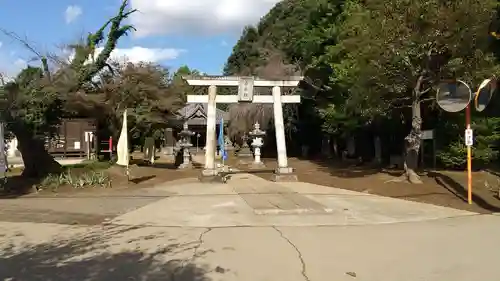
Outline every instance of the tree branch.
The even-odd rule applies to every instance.
[[[433,97],[434,98],[429,98],[420,100],[419,102],[421,103],[430,101],[434,101],[437,100]]]
[[[48,65],[47,57],[43,55],[39,52],[33,47],[29,44],[27,39],[24,39],[15,33],[2,28],[0,28],[0,32],[14,40],[20,43],[27,49],[37,56],[40,60],[42,67],[42,69],[45,75],[50,82],[51,77]]]
[[[111,24],[110,30],[108,34],[106,43],[103,49],[100,53],[95,61],[90,65],[81,67],[79,72],[77,88],[82,86],[86,82],[91,80],[93,76],[99,72],[102,68],[106,67],[107,63],[112,51],[116,48],[118,39],[125,35],[130,31],[136,29],[131,25],[121,26],[122,21],[136,11],[135,9],[127,12],[124,11],[128,4],[128,0],[124,0],[121,5],[117,16],[111,19],[95,34],[91,36],[89,34],[89,40],[93,40],[88,44],[89,51],[93,52],[95,48],[95,43],[103,41],[103,31],[107,25]],[[88,58],[87,56],[84,61]]]
[[[421,96],[429,92],[432,88],[433,87],[428,87],[426,90],[422,91],[420,91],[419,96]]]

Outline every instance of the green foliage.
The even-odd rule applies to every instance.
[[[361,128],[364,124],[362,123],[362,119],[352,117],[347,115],[341,110],[336,110],[336,106],[330,103],[329,107],[320,110],[320,115],[324,121],[322,125],[323,131],[329,134],[341,137],[346,138],[357,129]]]
[[[57,125],[62,114],[62,101],[57,94],[51,91],[46,91],[44,87],[44,75],[42,69],[35,67],[28,67],[21,71],[14,81],[7,83],[4,87],[0,88],[0,106],[2,109],[0,112],[0,119],[7,121],[7,129],[12,130],[14,126],[21,126],[26,130],[32,133],[34,137],[43,138],[46,136],[51,136],[55,131],[55,126]]]
[[[132,14],[138,10],[125,11],[128,5],[128,0],[123,0],[117,15],[110,19],[94,34],[90,33],[87,38],[86,46],[80,46],[76,49],[75,56],[70,65],[71,68],[77,72],[77,78],[73,82],[69,89],[72,92],[77,90],[85,84],[92,80],[94,76],[104,68],[109,67],[108,60],[112,52],[116,47],[118,41],[121,37],[136,29],[131,25],[122,25],[122,22],[128,18]],[[103,49],[93,63],[89,64],[85,64],[86,60],[90,57],[94,58],[95,48],[104,41],[104,31],[108,26],[111,25]]]
[[[118,137],[121,129],[123,112],[127,108],[129,135],[133,143],[142,142],[146,136],[158,139],[163,135],[163,130],[174,117],[177,111],[184,105],[185,97],[185,84],[173,84],[167,69],[158,65],[149,63],[126,64],[118,65],[113,73],[109,72],[102,76],[101,85],[92,95],[94,102],[88,104],[89,110],[102,119],[102,124],[107,124],[114,137]],[[173,79],[174,83],[179,83],[178,77],[174,75]]]
[[[42,189],[47,189],[56,190],[62,186],[69,186],[76,189],[79,189],[91,187],[95,187],[106,188],[111,187],[111,182],[109,176],[105,172],[101,171],[96,171],[92,170],[81,173],[73,173],[69,168],[66,172],[59,174],[50,174],[44,178],[42,182],[38,185],[39,190]]]
[[[473,161],[475,168],[482,167],[497,160],[499,155],[500,133],[500,118],[496,117],[492,117],[488,118],[478,118],[474,120],[471,127],[473,130],[475,135],[474,144],[472,148]],[[452,168],[465,168],[466,162],[466,148],[462,135],[458,140],[451,142],[449,145],[438,152],[437,157],[445,167]]]
[[[32,48],[27,42],[16,35],[2,30],[4,34],[21,43],[40,58],[41,68],[30,66],[23,70],[14,81],[0,86],[0,117],[7,125],[7,129],[17,137],[25,166],[23,174],[28,176],[39,177],[49,173],[60,172],[61,166],[45,151],[45,141],[54,135],[55,129],[62,117],[81,116],[89,111],[83,111],[81,105],[93,98],[86,95],[85,91],[95,91],[96,86],[94,80],[97,74],[101,73],[104,68],[111,68],[108,64],[108,60],[119,39],[135,28],[131,26],[121,24],[136,10],[126,11],[128,0],[123,0],[117,15],[108,20],[96,33],[90,34],[85,42],[72,46],[75,52],[75,56],[70,63],[62,63],[58,60],[57,70],[52,73],[49,71],[48,56],[41,54]],[[94,60],[93,55],[97,46],[102,46],[103,50]],[[107,36],[103,35],[109,25]]]
[[[387,1],[377,0],[364,3],[356,1],[348,1],[345,6],[344,20],[339,27],[339,43],[330,49],[326,56],[335,59],[330,62],[335,74],[331,81],[350,92],[346,105],[354,111],[364,115],[383,115],[391,112],[392,108],[409,105],[414,98],[412,94],[419,77],[424,77],[424,82],[418,92],[432,91],[432,87],[441,80],[457,77],[474,85],[498,72],[493,55],[487,51],[491,38],[489,34],[490,19],[494,16],[495,0],[469,1],[447,1],[433,0],[425,1],[391,0]]]
[[[466,147],[464,142],[458,140],[451,143],[447,149],[442,150],[437,153],[437,157],[444,167],[451,168],[464,168],[466,164],[467,160],[467,152]]]
[[[422,104],[423,129],[436,129],[438,142],[441,146],[439,156],[443,164],[452,167],[463,166],[465,148],[462,142],[465,118],[463,113],[452,114],[441,111],[433,101],[436,84],[444,79],[457,78],[466,82],[474,90],[483,79],[499,74],[498,53],[500,41],[491,36],[491,31],[498,32],[498,20],[491,20],[498,16],[496,0],[469,1],[465,0],[451,1],[431,0],[425,1],[389,0],[360,1],[356,0],[285,0],[279,2],[257,25],[247,27],[228,58],[224,72],[233,75],[263,75],[262,68],[269,65],[273,58],[280,55],[283,67],[292,64],[306,77],[300,92],[303,97],[298,116],[291,114],[294,119],[288,124],[297,126],[298,131],[293,141],[302,140],[301,135],[311,136],[311,130],[319,123],[323,132],[341,139],[361,130],[383,134],[404,136],[410,128],[410,107],[417,98]],[[486,164],[496,160],[498,155],[497,108],[473,119],[475,132],[474,163]],[[256,116],[260,109],[240,107],[236,116]],[[499,99],[493,99],[490,109],[500,106]],[[419,77],[423,83],[417,85]]]

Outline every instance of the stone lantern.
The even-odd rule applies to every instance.
[[[192,167],[191,159],[191,155],[189,150],[193,145],[191,142],[191,138],[195,133],[190,130],[189,130],[187,122],[186,121],[183,125],[183,129],[180,133],[179,131],[180,140],[178,144],[180,148],[180,152],[182,153],[183,160],[179,167],[181,169],[188,168]]]
[[[254,130],[252,130],[249,134],[252,139],[252,143],[251,144],[254,149],[254,162],[252,163],[252,167],[255,168],[261,168],[265,166],[263,162],[261,160],[261,149],[264,143],[263,140],[264,135],[265,137],[265,132],[260,129],[260,125],[257,121],[254,125]]]

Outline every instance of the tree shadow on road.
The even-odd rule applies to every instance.
[[[443,173],[437,172],[429,172],[428,175],[434,178],[436,182],[465,203],[468,199],[467,200],[468,195],[467,186],[460,183],[451,177]],[[500,202],[491,194],[487,191],[481,189],[473,188],[472,193],[472,202],[480,208],[480,212],[488,213],[495,212],[500,212]]]
[[[160,241],[170,241],[160,247],[154,247],[154,252],[142,250],[133,243],[142,242],[158,238],[158,236],[137,236],[133,239],[125,241],[125,245],[118,245],[110,240],[111,237],[125,237],[124,233],[138,228],[119,228],[105,229],[102,233],[98,227],[93,234],[81,235],[67,239],[58,239],[40,244],[35,244],[16,243],[16,236],[9,240],[9,244],[0,248],[0,280],[21,281],[69,281],[73,280],[78,281],[144,280],[159,281],[207,281],[212,280],[205,275],[210,272],[207,266],[196,265],[193,258],[204,254],[204,252],[196,253],[199,241],[180,243],[162,236]],[[177,259],[170,259],[174,255],[178,255],[187,251],[187,255],[194,255],[187,260]],[[214,270],[220,273],[219,266]],[[8,237],[2,237],[5,242]]]

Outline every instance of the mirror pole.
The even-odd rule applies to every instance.
[[[468,145],[466,146],[467,150],[467,184],[468,200],[468,204],[472,204],[472,154],[471,147],[472,146]],[[471,120],[471,116],[470,103],[468,104],[466,108],[466,129],[470,131],[471,125],[470,127]]]

